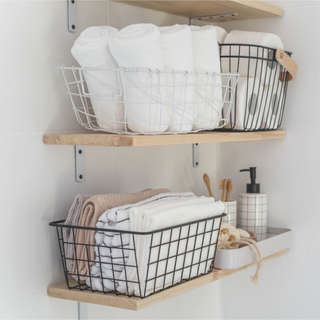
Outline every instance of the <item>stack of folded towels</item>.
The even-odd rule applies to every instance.
[[[71,52],[82,67],[99,67],[101,71],[84,70],[84,75],[91,98],[92,105],[99,127],[107,131],[118,132],[129,130],[136,133],[189,132],[193,130],[213,129],[219,126],[219,122],[223,105],[221,76],[212,73],[221,73],[218,43],[222,43],[227,32],[218,27],[210,26],[202,27],[179,25],[160,27],[150,24],[134,24],[119,31],[109,26],[91,27],[82,32],[72,48]],[[103,68],[108,69],[124,68],[129,69],[141,68],[155,70],[170,70],[167,74],[150,74],[146,72],[122,71],[120,84],[116,72],[103,71]],[[189,73],[194,71],[201,73],[194,75]],[[202,75],[201,72],[210,72]]]
[[[281,40],[277,35],[267,33],[242,31],[234,30],[225,36],[224,44],[230,44],[230,46],[222,46],[221,56],[234,56],[236,58],[222,57],[221,62],[222,73],[240,73],[234,104],[236,103],[236,108],[235,112],[236,118],[233,123],[229,123],[227,127],[233,126],[236,130],[255,130],[267,128],[270,129],[276,129],[282,114],[282,109],[281,107],[284,102],[284,92],[283,83],[279,81],[280,73],[280,68],[279,64],[263,59],[273,59],[273,50],[269,51],[270,50],[256,46],[266,47],[274,49],[285,49]],[[236,56],[251,57],[238,59]]]
[[[65,244],[68,271],[75,279],[85,281],[93,290],[106,291],[116,291],[130,295],[145,296],[155,291],[172,285],[185,279],[206,273],[210,267],[210,259],[214,258],[215,245],[217,241],[218,231],[208,232],[214,229],[219,229],[221,218],[195,224],[148,235],[134,235],[123,232],[120,233],[116,230],[143,232],[153,231],[212,217],[222,214],[224,210],[224,204],[220,201],[216,202],[213,198],[197,197],[192,193],[172,193],[166,189],[153,190],[149,189],[138,193],[89,196],[77,196],[71,208],[65,224],[109,229],[110,231],[95,231],[64,228],[63,235],[69,244]],[[73,245],[74,239],[77,244]]]

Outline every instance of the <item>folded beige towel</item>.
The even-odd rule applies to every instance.
[[[73,235],[76,234],[77,229],[72,230],[71,228],[63,228],[63,239],[65,243],[64,246],[66,259],[66,263],[68,272],[72,272],[74,263],[74,239]],[[88,200],[92,195],[84,195],[78,194],[75,198],[69,212],[64,224],[69,225],[78,226],[78,224],[82,208],[86,200]]]
[[[83,206],[78,226],[95,228],[99,218],[106,211],[115,207],[122,206],[128,204],[134,204],[152,197],[158,194],[171,192],[167,189],[157,189],[155,190],[149,189],[137,193],[119,194],[96,195],[87,200]],[[94,248],[96,244],[95,239],[96,230],[90,231],[91,230],[78,229],[76,235],[76,249],[75,256],[78,262],[73,264],[73,278],[78,279],[77,275],[80,274],[80,280],[84,280],[88,277],[91,267],[95,262],[95,255]]]

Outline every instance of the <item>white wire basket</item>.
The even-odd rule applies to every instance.
[[[236,86],[239,74],[227,74],[208,72],[165,71],[138,68],[134,69],[114,69],[67,67],[61,66],[62,72],[77,120],[84,127],[90,130],[121,134],[175,134],[196,132],[221,128],[228,124]]]

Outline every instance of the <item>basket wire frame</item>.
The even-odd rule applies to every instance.
[[[169,70],[156,70],[139,68],[127,69],[83,68],[62,66],[61,69],[67,90],[78,122],[87,129],[122,134],[173,134],[197,132],[214,128],[222,128],[228,123],[238,77],[237,74],[225,73],[227,74],[208,72],[193,72]],[[110,88],[100,82],[101,91],[94,94],[90,93],[87,80],[91,77],[98,78],[97,82],[103,78],[100,74],[104,74],[106,78],[113,78],[117,84],[116,88]],[[197,113],[197,107],[202,108],[202,118],[197,129],[191,128]],[[127,120],[129,108],[135,108],[138,113],[138,121],[131,121]],[[163,130],[164,122],[163,116],[165,112],[174,119],[169,122],[169,128],[165,131]],[[148,126],[140,122],[142,115],[149,112]],[[190,90],[201,93],[202,97],[196,94],[190,100]],[[116,115],[120,108],[124,108],[123,114],[120,118]],[[130,124],[140,128],[134,132],[130,131]],[[105,109],[109,109],[108,116],[103,115]],[[128,99],[125,94],[131,90],[131,94]],[[152,113],[157,113],[159,118],[152,117]],[[174,114],[178,115],[179,123],[174,118]],[[170,123],[178,129],[170,129]],[[103,103],[108,104],[108,107],[101,107]],[[172,77],[169,82],[164,79]],[[170,98],[166,96],[169,91]],[[149,129],[155,127],[160,129]],[[145,99],[140,99],[142,95]],[[224,112],[222,117],[222,107]],[[154,111],[157,108],[161,110]],[[216,125],[212,124],[217,121]],[[219,90],[221,94],[217,94]]]
[[[228,125],[220,129],[224,131],[258,131],[277,130],[281,125],[283,117],[289,81],[290,77],[289,73],[276,59],[276,53],[277,49],[255,45],[243,44],[220,44],[220,58],[223,72],[236,72],[240,74],[240,78],[245,76],[246,80],[245,105],[244,115],[239,115],[238,106],[241,102],[238,97],[239,82],[237,86]],[[224,108],[222,112],[222,116],[228,114],[229,110]],[[254,79],[252,84],[253,89],[251,91],[249,85],[250,79]],[[291,58],[292,53],[286,52]],[[258,90],[254,89],[259,86]],[[255,99],[251,99],[255,95]]]
[[[66,282],[69,289],[78,289],[82,291],[102,292],[108,294],[132,296],[144,298],[185,282],[209,273],[213,270],[215,256],[222,218],[225,214],[215,216],[159,230],[147,232],[141,232],[73,226],[64,224],[65,220],[52,222],[48,225],[56,228],[62,263]],[[76,233],[81,229],[95,233],[100,232],[104,233],[111,232],[120,236],[120,246],[95,245],[83,243],[69,242],[64,239],[63,228],[70,228],[74,239],[76,239]],[[139,236],[141,241],[148,241],[149,251],[146,265],[142,265],[138,260],[141,253],[137,247],[137,240],[139,243]],[[80,270],[79,264],[81,261],[87,264],[90,270],[93,264],[98,270],[94,275],[91,271],[87,276],[86,281],[82,280],[83,275]],[[86,259],[78,259],[77,250],[80,246],[84,246],[87,252]],[[110,261],[102,260],[101,250],[110,249]],[[95,247],[96,256],[94,261],[89,259],[89,253],[90,247]],[[66,245],[72,245],[74,250],[71,256],[66,255]],[[68,260],[74,262],[76,272],[71,272],[67,265]],[[113,257],[112,252],[115,248],[122,251],[122,256]],[[106,277],[104,271],[107,266],[112,270],[110,277]],[[120,283],[125,284],[125,289],[120,292],[117,288]],[[99,290],[94,289],[94,285],[98,280],[101,285]],[[130,293],[129,286],[133,285],[139,289]],[[131,251],[133,264],[129,264],[128,255]],[[122,272],[122,277],[117,275],[119,267]],[[133,272],[135,276],[130,278],[129,274]],[[130,245],[126,244],[125,238],[129,240]],[[146,268],[146,272],[142,273],[141,268]],[[70,279],[75,278],[76,283]],[[164,272],[160,270],[161,265]],[[146,275],[142,279],[141,275]]]

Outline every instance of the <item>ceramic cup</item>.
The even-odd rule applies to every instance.
[[[224,212],[226,215],[223,219],[222,221],[227,223],[235,227],[237,227],[237,201],[235,200],[231,200],[227,202],[224,202],[225,206],[225,210]]]

